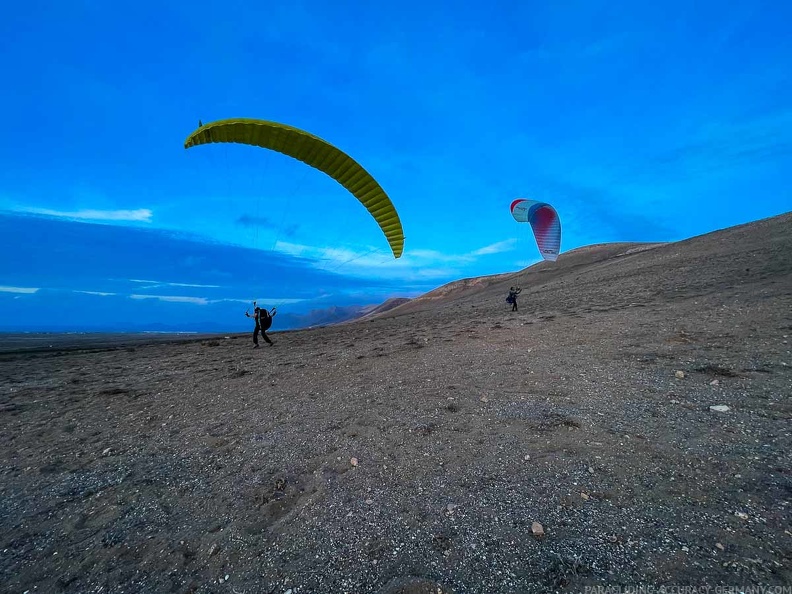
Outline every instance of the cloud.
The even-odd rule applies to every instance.
[[[163,287],[175,287],[198,288],[221,288],[221,285],[198,284],[173,282],[163,282],[151,280],[135,279],[128,279],[130,282],[148,285],[142,288],[149,289]]]
[[[451,263],[460,264],[472,262],[474,259],[472,254],[446,254],[436,250],[426,249],[410,250],[408,254],[405,254],[405,262],[438,263]]]
[[[396,275],[408,272],[410,276],[424,278],[434,275],[440,278],[459,273],[457,268],[425,268],[442,264],[460,267],[474,263],[478,257],[514,250],[517,240],[511,239],[491,244],[464,254],[449,254],[430,249],[413,249],[406,251],[402,257],[394,261],[392,255],[381,248],[372,248],[367,251],[357,251],[345,248],[325,248],[280,241],[276,242],[275,250],[284,253],[308,259],[312,265],[318,268],[331,271],[342,268],[346,271],[347,266],[362,273],[367,268],[371,274],[382,274],[389,270],[397,271]],[[418,267],[425,270],[418,271]]]
[[[27,208],[16,209],[20,212],[60,218],[74,219],[78,220],[111,221],[151,222],[153,212],[149,209],[123,210],[100,210],[86,209],[74,211],[62,211],[40,208],[31,207]]]
[[[361,252],[345,248],[331,247],[323,247],[280,241],[275,242],[274,251],[305,260],[306,264],[321,270],[331,271],[348,264],[353,264],[358,267],[379,267],[394,259],[391,254],[386,254],[382,248],[371,248],[370,250]]]
[[[471,255],[479,256],[484,255],[488,255],[506,252],[516,249],[517,239],[510,239],[504,241],[498,242],[473,251]]]
[[[73,290],[73,292],[83,294],[99,296],[114,296],[118,295],[117,293],[109,292],[92,291],[84,290]]]
[[[265,217],[259,217],[251,215],[244,214],[237,218],[235,222],[240,225],[248,227],[253,227],[274,228],[275,224]]]
[[[305,259],[277,252],[247,248],[159,230],[127,226],[101,225],[37,216],[0,214],[0,235],[8,245],[21,247],[15,257],[0,259],[0,276],[8,286],[28,287],[45,285],[68,290],[75,289],[119,293],[181,295],[210,299],[276,292],[290,299],[314,298],[318,286],[329,292],[367,287],[379,289],[388,283],[377,278],[365,279],[319,269]]]
[[[166,302],[181,303],[189,303],[199,305],[207,305],[211,302],[208,299],[200,297],[180,296],[149,295],[143,294],[131,294],[130,298],[139,300],[148,299],[153,299]]]
[[[213,300],[210,300],[211,303],[222,303],[227,302],[251,304],[254,300],[261,304],[266,303],[276,303],[280,305],[294,304],[308,301],[308,299],[290,298],[264,297],[258,297],[254,299],[246,298],[225,298]]]
[[[5,292],[23,294],[34,294],[36,293],[41,289],[37,288],[20,287],[8,286],[0,286],[0,292]]]
[[[434,283],[443,283],[464,276],[477,276],[479,272],[471,271],[470,267],[481,257],[504,252],[516,248],[517,241],[512,239],[491,244],[466,253],[458,254],[449,254],[431,249],[413,249],[406,251],[400,259],[394,259],[391,253],[381,248],[363,249],[359,251],[343,248],[324,248],[287,242],[277,242],[274,249],[305,259],[309,265],[321,270],[350,277],[394,283],[402,283],[401,290],[414,289],[421,292],[435,288]]]
[[[164,295],[136,294],[132,294],[128,297],[137,300],[153,299],[165,302],[176,303],[185,303],[199,305],[207,305],[221,303],[236,303],[251,304],[254,299],[233,298],[228,298],[212,299],[203,297]],[[265,297],[255,298],[256,302],[265,303],[276,303],[280,306],[288,304],[293,304],[307,301],[307,299]]]
[[[300,225],[295,224],[285,227],[278,225],[265,217],[260,217],[244,214],[236,219],[236,223],[245,227],[253,227],[276,230],[281,235],[288,237],[294,237]]]

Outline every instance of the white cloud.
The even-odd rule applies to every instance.
[[[182,303],[189,303],[199,305],[206,305],[210,303],[208,299],[199,297],[179,296],[165,296],[157,295],[131,294],[130,298],[139,300],[148,299],[154,299],[167,302]]]
[[[85,220],[118,221],[151,222],[153,212],[149,209],[121,210],[105,210],[85,209],[74,211],[61,211],[49,209],[29,207],[19,209],[20,211],[35,214],[65,218]]]
[[[300,303],[306,301],[306,299],[296,298],[286,298],[264,297],[255,298],[258,304],[275,303],[280,305]],[[211,300],[210,303],[232,302],[235,303],[252,304],[253,299],[229,298],[222,298],[224,299]]]
[[[75,293],[85,294],[99,296],[113,296],[117,295],[117,293],[105,292],[94,291],[80,290],[74,290]]]
[[[391,253],[381,248],[373,248],[368,251],[334,247],[326,248],[280,241],[276,242],[274,249],[283,253],[308,259],[315,268],[338,273],[362,276],[376,276],[382,278],[421,279],[443,279],[462,274],[464,267],[474,263],[479,257],[513,250],[517,244],[516,240],[510,239],[485,246],[470,252],[461,254],[449,254],[430,249],[414,249],[406,250],[401,258],[395,260]]]
[[[427,262],[436,263],[455,263],[459,264],[472,262],[474,259],[472,254],[463,254],[459,255],[451,254],[446,254],[435,250],[421,249],[415,249],[405,253],[406,261],[410,262],[414,261],[423,263]]]
[[[152,280],[134,279],[127,279],[131,282],[148,285],[142,288],[148,289],[162,287],[177,287],[200,288],[220,288],[220,285],[210,285],[186,283],[166,282]]]
[[[10,286],[0,286],[0,292],[4,292],[26,294],[33,294],[39,291],[39,288],[16,287]]]
[[[487,255],[511,251],[515,249],[517,242],[516,238],[495,243],[476,250],[471,253],[475,256]]]
[[[311,252],[322,251],[317,248],[309,246],[281,241],[279,240],[275,242],[274,250],[288,255],[297,256],[301,256],[306,252]]]
[[[253,299],[231,298],[210,299],[202,297],[163,295],[137,294],[132,294],[128,296],[135,300],[154,299],[166,302],[177,303],[186,303],[198,305],[207,305],[219,303],[240,303],[250,305],[252,304]],[[255,299],[258,303],[265,304],[267,303],[281,305],[299,303],[307,300],[299,298],[286,298],[262,297]]]
[[[276,241],[274,250],[285,254],[313,260],[313,265],[318,269],[330,270],[341,265],[354,262],[359,267],[379,266],[394,260],[390,252],[386,256],[382,248],[373,248],[367,251],[355,251],[347,248],[327,247],[326,248],[280,241]]]
[[[390,252],[380,248],[374,248],[362,252],[344,248],[329,247],[325,248],[279,241],[275,245],[274,250],[290,255],[339,263],[348,260],[362,260],[367,265],[389,265],[395,261]],[[413,263],[438,262],[451,263],[469,263],[474,261],[477,256],[485,255],[508,251],[515,247],[517,241],[513,239],[492,244],[465,254],[449,254],[429,249],[417,249],[405,250],[404,255],[395,262],[402,263],[408,262]]]

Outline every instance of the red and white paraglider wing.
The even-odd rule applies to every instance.
[[[561,227],[559,218],[554,208],[547,203],[531,200],[519,199],[512,202],[510,208],[513,218],[518,222],[527,222],[531,225],[540,253],[545,260],[553,261],[557,259],[560,250],[561,236]]]

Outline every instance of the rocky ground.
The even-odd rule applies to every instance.
[[[272,335],[277,346],[252,350],[249,336],[0,355],[0,590],[5,592],[398,593],[584,592],[588,586],[790,585],[792,576],[792,215],[784,216],[673,244],[591,246],[511,276],[461,283],[358,323]],[[506,289],[522,284],[519,313],[505,303]]]

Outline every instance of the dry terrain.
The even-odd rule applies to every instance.
[[[277,346],[252,350],[249,336],[205,338],[175,343],[117,343],[0,354],[0,590],[4,592],[134,593],[406,593],[584,592],[587,586],[791,585],[792,576],[792,213],[672,244],[605,244],[576,250],[512,275],[461,281],[356,323],[272,334]],[[522,285],[518,313],[504,302],[509,285]]]

